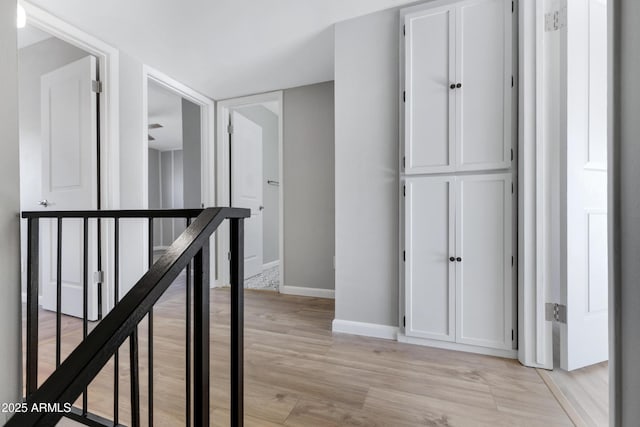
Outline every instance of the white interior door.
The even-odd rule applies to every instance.
[[[97,210],[97,112],[96,95],[92,90],[92,81],[96,79],[96,59],[91,55],[41,76],[42,179],[42,200],[41,209],[58,210]],[[63,222],[62,233],[62,313],[82,318],[83,312],[83,288],[84,284],[83,265],[83,220],[70,219]],[[41,254],[42,264],[41,275],[42,297],[41,302],[44,309],[55,310],[57,301],[57,228],[55,220],[41,220]],[[93,280],[97,257],[96,224],[91,220],[88,232],[89,238],[88,269],[86,273],[88,284],[88,316],[90,320],[97,320],[97,286]]]
[[[560,358],[561,368],[571,370],[608,360],[608,279],[607,246],[607,50],[607,6],[605,0],[591,0],[584,2],[569,3],[568,16],[567,82],[568,86],[567,99],[566,242],[566,280],[562,282],[561,293],[562,304],[566,304],[567,315],[566,324],[560,323]]]
[[[456,242],[457,342],[468,344],[507,350],[512,349],[513,324],[512,315],[512,270],[513,266],[512,237],[512,179],[510,174],[464,176],[457,178]]]
[[[262,128],[237,112],[233,111],[232,118],[233,132],[231,142],[231,172],[232,178],[231,183],[232,203],[233,207],[247,208],[251,210],[251,217],[244,220],[244,227],[245,237],[244,252],[245,260],[244,269],[245,279],[261,273],[263,264],[263,169],[263,151]]]
[[[455,90],[449,87],[455,80],[455,8],[438,8],[407,15],[405,19],[405,97],[405,173],[431,173],[452,171],[455,166],[454,150],[455,126]]]
[[[457,8],[456,23],[457,30],[456,45],[456,84],[461,86],[456,89],[457,126],[456,141],[457,170],[480,170],[509,168],[511,160],[511,137],[512,41],[511,23],[513,18],[511,0],[473,0],[462,4]]]
[[[438,176],[436,177],[414,177],[406,179],[405,220],[405,281],[406,315],[405,335],[410,336],[451,341],[455,341],[455,261],[451,261],[450,257],[455,257],[455,216],[454,177]]]

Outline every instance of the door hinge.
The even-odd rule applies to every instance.
[[[511,86],[513,89],[514,85],[514,78],[515,77],[511,76]]]
[[[402,164],[403,169],[406,168],[406,157],[404,156],[403,155]]]
[[[514,13],[514,1],[512,1],[512,13]]]
[[[230,261],[231,259],[231,252],[228,252],[227,255],[228,260]]]
[[[403,36],[406,36],[406,25],[403,25]]]
[[[511,190],[512,194],[514,194],[514,186],[513,181],[511,187],[512,187]]]
[[[403,185],[403,197],[406,197],[406,185]]]
[[[513,161],[514,157],[513,149],[510,150],[511,161]]]
[[[545,19],[545,31],[548,32],[556,31],[566,26],[566,21],[567,11],[565,6],[559,10],[547,13],[544,15]]]
[[[103,91],[103,86],[102,82],[97,80],[93,80],[92,83],[92,91],[95,93],[102,93]]]
[[[407,103],[406,102],[406,91],[403,91],[403,102]]]
[[[511,260],[511,264],[513,268],[514,265],[514,258],[512,255]]]
[[[512,340],[513,342],[515,338],[514,335],[514,331],[512,328],[511,334],[512,338]]]
[[[550,321],[554,321],[567,324],[567,310],[566,305],[559,304],[555,303],[545,303],[545,320]]]
[[[406,261],[406,251],[403,251],[403,261]]]
[[[102,284],[104,281],[104,272],[102,271],[95,271],[93,275],[94,283],[97,284]]]
[[[403,327],[406,327],[406,316],[403,316]]]
[[[228,134],[233,134],[234,129],[232,124],[230,122],[227,128]]]

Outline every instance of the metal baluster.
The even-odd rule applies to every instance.
[[[119,298],[119,218],[115,217],[114,220],[114,274],[114,307],[118,304]],[[119,349],[116,349],[114,356],[114,425],[119,424]]]
[[[186,360],[185,376],[186,380],[185,390],[186,402],[186,427],[191,427],[191,261],[186,268],[186,340],[185,344]],[[191,223],[191,218],[186,218],[186,225],[188,229]]]
[[[148,313],[148,365],[149,363],[148,372],[148,408],[149,426],[153,426],[153,400],[154,402],[153,393],[153,306]],[[154,222],[154,218],[149,218],[148,225],[148,265],[150,269],[153,264],[153,244]]]
[[[57,258],[56,262],[57,266],[56,275],[56,368],[60,367],[61,357],[61,317],[62,295],[62,221],[62,217],[59,217],[57,221]]]
[[[28,218],[28,225],[27,250],[27,296],[26,343],[26,393],[28,398],[37,389],[38,385],[38,303],[39,281],[39,218]]]
[[[194,426],[209,426],[209,383],[210,379],[209,366],[209,272],[209,243],[208,240],[194,258],[194,374]]]
[[[130,375],[131,397],[131,423],[132,427],[140,427],[140,409],[139,386],[139,375],[138,352],[138,328],[136,326],[129,339],[130,345],[129,356],[130,354]]]
[[[86,338],[88,333],[88,285],[89,287],[88,278],[88,262],[89,258],[88,239],[88,216],[83,219],[83,294],[83,342]],[[88,398],[87,393],[87,388],[85,388],[82,397],[82,415],[85,416],[87,415]]]
[[[231,252],[230,270],[231,274],[231,395],[231,425],[243,427],[243,396],[244,392],[243,383],[244,350],[243,333],[244,287],[244,222],[242,218],[238,219],[234,218],[231,221],[231,240],[230,244]]]

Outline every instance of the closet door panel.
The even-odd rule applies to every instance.
[[[405,53],[406,57],[405,78],[405,173],[427,173],[452,171],[455,166],[454,140],[455,124],[455,91],[449,88],[455,76],[454,56],[455,50],[455,10],[440,8],[409,15],[405,19]]]
[[[460,261],[456,263],[457,321],[457,342],[501,349],[511,349],[512,313],[512,228],[511,177],[508,173],[497,175],[482,175],[459,177],[457,187],[456,223],[456,257],[460,257]]]
[[[405,248],[406,252],[405,269],[406,322],[405,331],[407,336],[453,341],[455,337],[454,317],[455,301],[455,263],[448,260],[454,254],[454,229],[455,225],[453,177],[417,177],[406,179],[405,230]]]
[[[462,86],[455,91],[457,110],[456,157],[457,170],[481,170],[509,168],[511,159],[511,95],[512,85],[511,2],[504,0],[476,0],[459,5],[457,11],[456,62],[457,82]]]

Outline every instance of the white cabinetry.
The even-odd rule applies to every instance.
[[[436,173],[509,168],[511,162],[512,102],[513,69],[512,64],[512,23],[511,0],[472,0],[444,7],[422,10],[404,16],[405,93],[404,172],[408,174]]]
[[[513,304],[512,285],[512,181],[510,173],[485,175],[418,177],[406,177],[405,216],[405,335],[414,337],[441,340],[505,350],[512,349]]]
[[[404,10],[401,15],[404,34],[403,64],[404,84],[404,111],[403,142],[399,148],[404,159],[401,173],[404,195],[401,199],[401,244],[404,266],[401,272],[404,320],[404,332],[399,339],[430,345],[501,355],[513,356],[516,345],[515,326],[514,190],[512,139],[512,101],[515,91],[512,73],[512,2],[508,0],[468,0],[434,7],[428,3]]]

